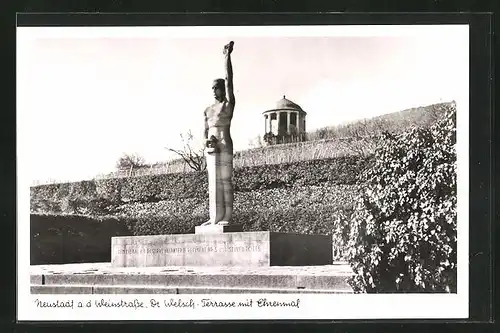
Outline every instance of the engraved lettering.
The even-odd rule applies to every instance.
[[[144,246],[139,249],[137,248],[120,248],[116,249],[116,254],[121,255],[139,254],[154,255],[174,254],[195,253],[207,253],[218,252],[216,253],[224,252],[228,253],[233,252],[237,253],[248,252],[261,252],[261,247],[257,245],[247,245],[241,246],[235,245],[231,245],[226,242],[218,242],[225,244],[222,246],[208,246],[186,247],[158,247]],[[157,243],[151,243],[154,245]]]

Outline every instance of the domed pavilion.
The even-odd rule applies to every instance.
[[[306,132],[306,117],[307,113],[297,104],[283,96],[283,98],[277,102],[275,107],[262,113],[265,120],[265,134],[271,133],[276,137],[278,137],[278,142],[280,137],[284,137],[288,135],[294,135],[298,140],[296,141],[302,141],[304,137],[304,133]]]

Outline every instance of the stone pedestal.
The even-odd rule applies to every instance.
[[[192,266],[293,266],[326,265],[332,264],[332,238],[325,235],[305,235],[285,233],[265,232],[232,232],[222,233],[215,230],[210,232],[193,234],[173,235],[112,237],[111,266],[118,267]]]

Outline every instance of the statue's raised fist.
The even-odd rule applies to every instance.
[[[231,41],[229,43],[224,46],[224,51],[223,49],[224,54],[231,54],[233,50],[233,47],[234,43],[235,42]]]

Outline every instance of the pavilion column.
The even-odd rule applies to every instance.
[[[281,112],[277,112],[276,114],[277,122],[277,133],[278,135],[281,127]]]
[[[286,132],[289,133],[290,133],[291,116],[291,112],[289,111],[287,111],[287,123]]]
[[[264,123],[265,129],[264,133],[268,133],[268,117],[269,119],[268,115],[264,115],[265,125]]]

